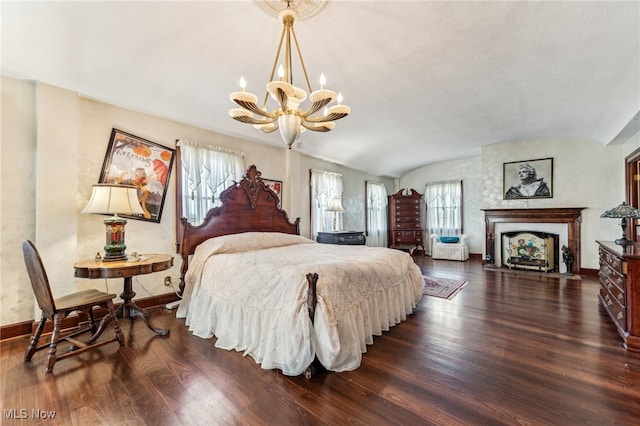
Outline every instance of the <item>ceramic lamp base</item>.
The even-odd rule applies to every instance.
[[[105,262],[127,260],[125,240],[125,227],[127,220],[116,215],[103,221],[106,228],[106,245],[104,246],[105,254],[101,260]]]
[[[634,244],[634,241],[627,238],[627,222],[626,218],[622,218],[621,222],[622,232],[622,237],[619,239],[615,240],[616,245],[626,246]]]

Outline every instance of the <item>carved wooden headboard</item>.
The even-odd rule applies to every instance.
[[[212,237],[248,232],[278,232],[299,235],[299,217],[291,224],[286,212],[277,207],[279,200],[277,196],[263,181],[255,165],[250,165],[240,182],[236,182],[221,193],[220,197],[221,205],[210,210],[202,224],[197,226],[190,225],[185,217],[180,219],[182,232],[180,247],[180,252],[183,261],[181,270],[180,289],[184,289],[184,276],[188,267],[188,258],[199,244]]]

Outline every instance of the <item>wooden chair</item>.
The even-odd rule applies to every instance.
[[[115,341],[119,342],[121,347],[125,342],[119,326],[113,302],[114,294],[109,294],[93,289],[78,292],[54,299],[51,290],[45,269],[37,249],[31,241],[24,241],[23,246],[23,253],[27,271],[39,306],[42,311],[42,318],[35,331],[25,354],[24,362],[30,361],[34,353],[49,346],[49,350],[46,368],[47,373],[52,372],[54,366],[57,361]],[[74,311],[87,312],[89,319],[89,325],[61,336],[62,320]],[[37,346],[47,320],[53,320],[53,330],[50,343],[41,346]],[[111,320],[113,320],[115,333],[115,337],[107,341],[95,342]],[[96,305],[106,308],[107,312],[97,327],[94,320],[93,309]],[[57,356],[57,346],[60,341],[67,341],[72,344],[68,351]],[[74,337],[89,331],[92,333],[88,341],[80,341]]]

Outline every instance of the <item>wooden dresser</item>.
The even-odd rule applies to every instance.
[[[599,261],[600,265],[599,276],[600,285],[599,296],[599,302],[609,314],[624,342],[624,347],[630,351],[640,352],[640,245],[628,246],[624,249],[612,241],[598,241],[599,247]]]
[[[410,189],[410,193],[405,195],[403,189],[388,197],[389,243],[389,247],[396,248],[401,245],[414,246],[409,250],[412,255],[415,250],[419,248],[424,252],[424,240],[421,211],[422,207],[422,195],[413,189]]]

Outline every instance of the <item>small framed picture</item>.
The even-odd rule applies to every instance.
[[[132,216],[120,215],[128,218],[156,222],[160,222],[170,175],[174,159],[175,150],[113,128],[98,183],[132,185],[138,188],[138,198],[145,214]]]
[[[503,163],[503,192],[505,200],[518,199],[553,198],[553,158],[540,159]]]
[[[278,197],[278,203],[277,207],[280,208],[282,207],[282,185],[283,185],[282,181],[269,179],[264,179],[265,178],[262,179],[266,186],[274,192]]]

